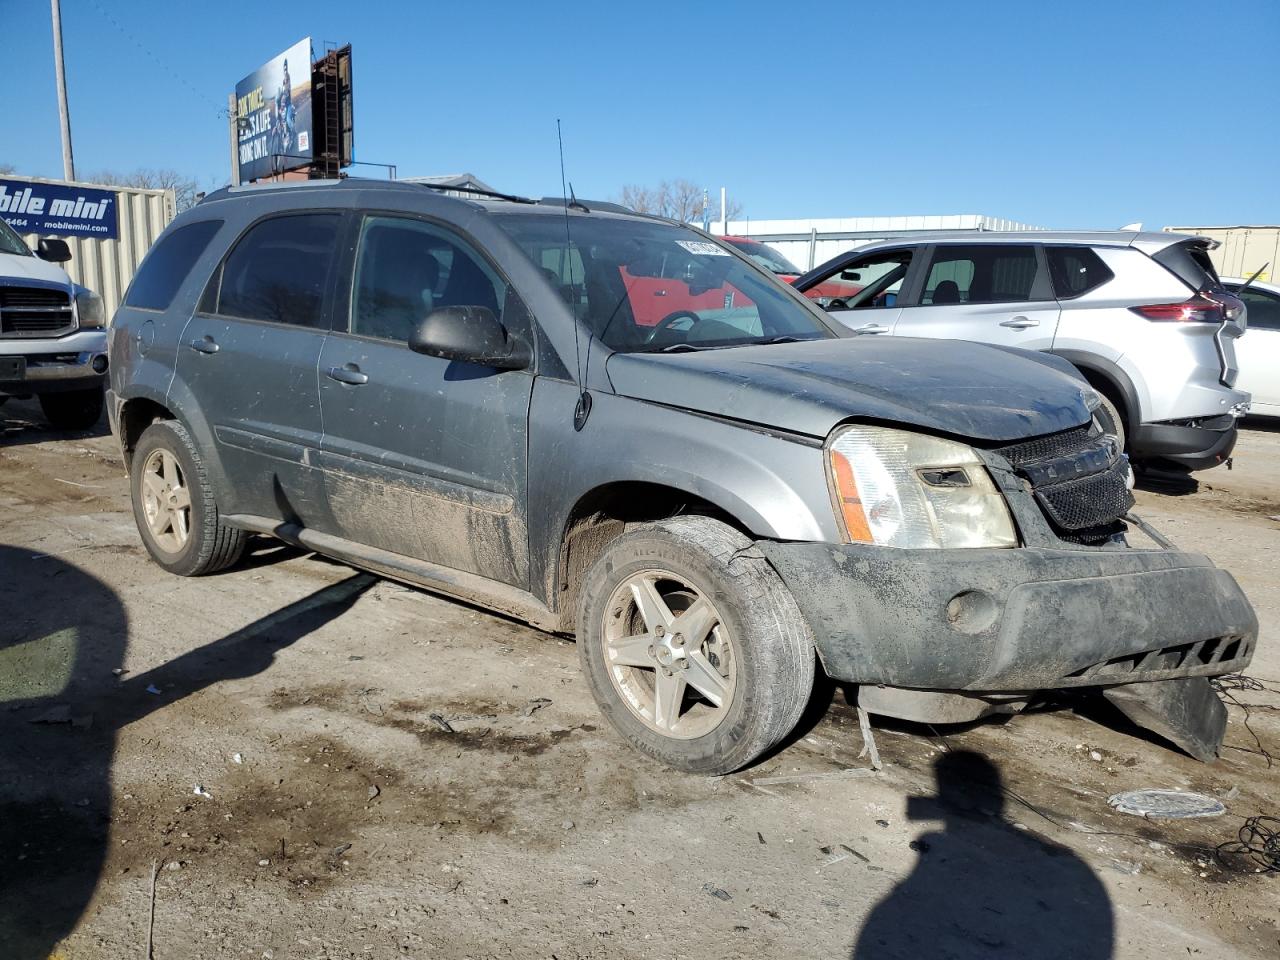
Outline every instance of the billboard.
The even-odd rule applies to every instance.
[[[312,76],[311,39],[306,37],[238,83],[235,90],[237,109],[237,153],[241,182],[264,178],[283,171],[309,165],[313,157],[312,128]]]
[[[119,239],[116,191],[84,187],[74,184],[0,178],[0,215],[18,234],[37,234],[43,236],[85,237],[101,239]]]

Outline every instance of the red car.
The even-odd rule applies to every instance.
[[[803,272],[784,256],[762,242],[747,237],[735,236],[723,236],[722,240],[736,248],[759,265],[772,272],[787,283],[793,283]],[[828,299],[849,297],[861,290],[863,285],[833,278],[816,285],[804,293],[811,299]]]

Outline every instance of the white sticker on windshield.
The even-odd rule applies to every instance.
[[[728,252],[715,244],[707,241],[699,241],[677,240],[677,244],[692,254],[711,256],[731,256]]]

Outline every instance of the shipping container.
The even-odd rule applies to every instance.
[[[105,239],[62,235],[71,249],[72,257],[64,266],[72,280],[98,293],[103,299],[107,318],[114,315],[136,270],[153,243],[175,216],[175,196],[172,190],[145,189],[69,181],[22,177],[23,181],[82,189],[111,191],[116,194],[117,239]],[[22,234],[29,247],[34,251],[40,236],[60,236],[54,233]]]
[[[1263,271],[1257,278],[1267,282],[1280,275],[1280,226],[1252,225],[1235,226],[1167,226],[1164,231],[1205,236],[1218,241],[1220,247],[1210,252],[1210,257],[1220,276],[1246,278],[1252,277],[1259,269]]]

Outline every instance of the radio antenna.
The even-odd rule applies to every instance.
[[[585,425],[592,403],[591,396],[585,387],[581,356],[578,309],[578,296],[575,289],[572,311],[574,319],[574,328],[575,364],[578,388],[580,392],[574,412],[573,421],[575,431],[581,431]],[[565,221],[566,245],[563,263],[567,269],[570,289],[574,288],[573,277],[572,244],[570,222],[570,206],[580,206],[575,198],[571,198],[566,182],[561,120],[556,118],[557,135]]]

